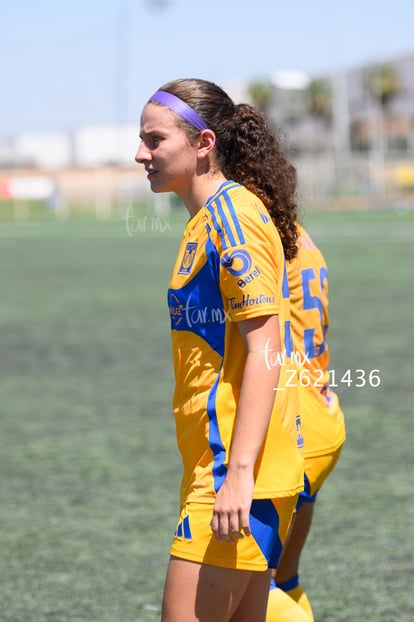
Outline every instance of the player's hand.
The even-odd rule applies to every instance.
[[[211,527],[216,539],[222,542],[235,542],[240,538],[250,535],[250,511],[252,500],[254,483],[252,473],[238,473],[235,475],[228,473],[224,482],[217,494],[211,522]]]

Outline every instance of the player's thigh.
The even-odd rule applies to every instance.
[[[295,550],[299,556],[305,543],[311,527],[314,508],[314,503],[303,503],[294,518],[284,549],[284,551],[289,549],[292,554]]]
[[[293,519],[289,533],[282,552],[278,569],[272,575],[277,577],[277,581],[282,583],[294,576],[299,572],[299,565],[301,554],[311,527],[314,507],[314,503],[303,503]]]
[[[253,572],[244,594],[235,612],[231,618],[231,622],[265,622],[266,618],[271,574],[271,569],[264,572]]]
[[[267,573],[253,573],[249,571],[223,568],[171,557],[169,564],[164,590],[162,614],[162,622],[193,622],[230,621],[238,607],[247,588],[253,574],[267,575]],[[239,618],[235,618],[235,622],[239,622]]]

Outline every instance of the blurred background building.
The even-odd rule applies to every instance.
[[[261,108],[282,132],[291,158],[298,170],[301,196],[308,206],[322,208],[354,208],[393,203],[405,209],[414,206],[414,54],[327,75],[309,76],[298,72],[279,71],[265,79],[225,87],[237,101],[248,101]],[[93,209],[99,217],[107,218],[116,210],[124,210],[131,202],[152,200],[143,169],[135,164],[134,158],[138,142],[138,127],[129,125],[80,126],[71,133],[57,133],[19,134],[0,141],[0,198],[17,202],[32,200],[43,201],[59,214],[67,214],[74,209]]]

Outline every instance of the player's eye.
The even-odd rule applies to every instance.
[[[151,135],[150,141],[154,146],[158,146],[162,140],[162,138],[160,136],[156,135],[152,136]]]
[[[160,136],[156,135],[148,135],[144,136],[140,136],[140,141],[145,144],[145,146],[149,149],[153,149],[157,147],[161,141],[162,139]]]

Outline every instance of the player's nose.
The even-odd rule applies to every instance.
[[[145,144],[142,140],[139,145],[135,156],[135,161],[139,164],[143,164],[151,159],[151,155],[149,151],[145,146]]]

